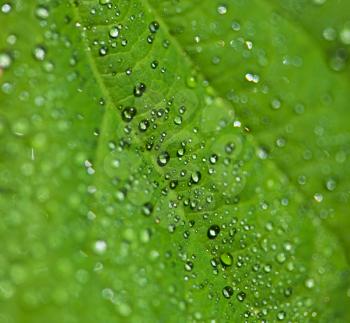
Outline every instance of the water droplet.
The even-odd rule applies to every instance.
[[[241,27],[240,28],[240,24],[236,21],[233,21],[231,25],[231,28],[235,31],[239,31]]]
[[[227,7],[224,5],[219,5],[217,8],[217,12],[221,15],[223,15],[227,13]]]
[[[328,27],[323,30],[323,36],[325,40],[330,41],[334,41],[336,38],[337,34],[335,29],[331,27]]]
[[[336,187],[336,181],[333,179],[331,178],[327,180],[326,183],[326,187],[328,191],[334,191]]]
[[[323,195],[320,193],[315,193],[314,196],[314,200],[319,203],[321,203],[323,200]]]
[[[189,76],[187,79],[187,86],[190,88],[195,88],[197,85],[197,81],[195,77],[196,76]]]
[[[160,153],[157,159],[157,162],[159,166],[163,167],[169,162],[170,158],[170,156],[168,152],[165,151]]]
[[[104,56],[107,55],[108,49],[106,46],[104,46],[99,49],[99,54],[100,56]]]
[[[35,47],[33,52],[35,59],[40,60],[38,61],[43,61],[45,58],[46,54],[46,50],[43,46],[39,45],[40,46]]]
[[[119,30],[117,26],[113,27],[112,27],[109,32],[109,36],[112,38],[117,38],[119,35]]]
[[[142,214],[146,216],[150,216],[153,212],[153,205],[149,202],[148,202],[144,204],[142,208]]]
[[[151,67],[152,69],[156,69],[158,67],[159,63],[157,60],[155,60],[151,62]]]
[[[49,11],[46,7],[42,6],[38,6],[35,11],[35,14],[37,18],[44,20],[48,18],[49,16]]]
[[[169,186],[171,189],[175,189],[176,188],[178,184],[178,180],[171,180],[169,184]]]
[[[286,260],[286,255],[283,253],[278,253],[276,256],[276,261],[281,264],[285,262]]]
[[[260,79],[259,75],[250,73],[247,73],[245,76],[246,80],[253,83],[257,83],[261,80]]]
[[[345,69],[347,62],[349,58],[349,54],[347,50],[344,48],[339,48],[334,51],[330,58],[330,65],[331,69],[337,72],[339,72]]]
[[[286,317],[286,312],[283,311],[279,311],[277,314],[277,319],[280,321],[284,320]]]
[[[222,293],[224,297],[228,299],[232,297],[233,293],[233,288],[229,286],[226,286],[222,289]]]
[[[11,56],[9,54],[5,53],[0,53],[0,69],[5,69],[9,68],[12,62]]]
[[[143,83],[138,83],[134,88],[133,93],[135,97],[141,97],[146,90],[146,85]]]
[[[233,262],[233,258],[231,254],[226,252],[226,253],[221,254],[220,256],[220,260],[223,266],[227,267],[232,266]]]
[[[136,108],[134,107],[126,107],[122,110],[121,114],[122,120],[126,122],[130,122],[135,116],[137,112]]]
[[[307,279],[305,282],[305,286],[310,289],[314,287],[315,284],[313,279],[311,278]]]
[[[144,120],[141,120],[138,126],[138,127],[141,132],[144,132],[148,129],[149,125],[149,121],[146,119],[142,119]]]
[[[149,29],[151,33],[156,33],[158,31],[159,27],[159,23],[156,21],[154,21],[149,24]]]
[[[196,171],[192,173],[191,176],[191,183],[194,184],[198,184],[200,182],[201,178],[201,173],[198,171]]]
[[[180,116],[176,116],[174,120],[175,125],[181,125],[182,123],[182,117]]]
[[[186,262],[184,267],[186,271],[192,271],[192,270],[194,266],[192,262],[190,261],[188,261]]]
[[[1,11],[6,14],[10,12],[12,9],[12,8],[11,4],[7,3],[4,3],[1,8]]]
[[[177,150],[177,156],[179,157],[183,157],[185,153],[185,149],[183,148],[181,148]]]
[[[217,163],[218,159],[219,158],[217,154],[212,154],[209,158],[210,165],[211,164],[213,165]]]
[[[219,235],[220,231],[220,227],[217,225],[211,225],[208,230],[207,233],[208,238],[210,239],[214,239]]]
[[[350,27],[346,27],[340,31],[340,39],[342,43],[346,45],[350,45]]]
[[[107,245],[106,241],[102,240],[97,240],[94,244],[94,249],[95,253],[99,254],[103,254],[106,250],[107,249]]]
[[[242,291],[238,293],[237,296],[237,300],[241,302],[243,302],[246,297],[246,293]]]
[[[235,148],[235,144],[232,142],[230,142],[226,144],[225,147],[225,152],[228,154],[232,154],[232,152],[233,152]]]

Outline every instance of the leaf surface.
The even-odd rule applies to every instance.
[[[100,0],[96,1],[12,1],[9,11],[3,4],[0,23],[6,31],[0,36],[1,92],[1,138],[0,205],[3,212],[0,228],[6,246],[0,254],[0,314],[5,322],[195,322],[286,321],[347,322],[349,274],[346,253],[339,242],[347,237],[333,225],[347,207],[348,197],[346,170],[348,150],[348,130],[345,105],[348,85],[345,75],[330,72],[323,53],[298,26],[280,16],[268,2],[230,2],[226,7],[217,1],[161,2]],[[285,36],[292,33],[299,36],[292,39]],[[293,16],[293,8],[288,8],[288,15]]]

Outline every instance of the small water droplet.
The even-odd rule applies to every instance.
[[[49,10],[45,7],[40,5],[36,8],[35,13],[36,17],[43,20],[47,19],[49,16]]]
[[[157,162],[159,166],[163,167],[169,162],[170,158],[170,156],[168,152],[165,151],[160,153],[157,159]]]
[[[192,173],[191,176],[191,183],[194,184],[198,184],[200,182],[201,178],[201,173],[198,171],[196,171]]]
[[[46,54],[46,50],[43,46],[39,45],[40,46],[35,47],[33,52],[34,58],[38,60],[39,61],[43,61],[45,58]]]
[[[6,69],[10,67],[12,62],[11,56],[9,54],[5,53],[0,53],[0,69]]]
[[[119,36],[119,30],[117,26],[113,27],[112,27],[109,32],[109,35],[110,37],[115,39],[116,38]]]
[[[243,302],[246,297],[246,296],[245,292],[242,291],[237,294],[237,299],[238,301]]]
[[[279,311],[277,314],[277,319],[280,321],[284,320],[286,317],[286,312],[283,311]]]
[[[158,31],[159,27],[159,23],[156,21],[154,21],[149,24],[149,29],[151,33],[156,33]]]
[[[95,253],[99,254],[103,254],[106,250],[107,249],[107,245],[106,241],[102,240],[97,240],[94,244],[94,249]]]
[[[1,8],[1,11],[6,14],[7,14],[8,12],[9,14],[12,9],[12,7],[10,3],[4,3]]]
[[[208,230],[207,233],[208,238],[210,239],[214,239],[219,235],[220,231],[220,227],[217,225],[211,225]]]
[[[221,15],[223,15],[227,13],[227,9],[226,5],[219,5],[217,8],[217,12]]]
[[[226,253],[221,254],[220,256],[220,260],[223,266],[226,267],[232,266],[233,262],[233,258],[231,254],[226,252]]]
[[[134,118],[137,113],[137,111],[135,107],[126,107],[122,110],[121,114],[122,120],[126,122],[130,122]]]
[[[159,63],[157,60],[155,60],[151,62],[151,67],[152,69],[156,69],[158,67]]]
[[[138,83],[134,88],[133,93],[135,97],[141,97],[146,90],[146,85],[143,83]]]
[[[150,216],[153,212],[153,205],[149,202],[148,202],[144,204],[142,208],[142,214],[146,216]]]
[[[233,293],[233,288],[229,286],[226,286],[222,289],[222,293],[224,297],[228,299],[232,297]]]

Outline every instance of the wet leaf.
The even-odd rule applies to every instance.
[[[348,224],[346,213],[349,202],[348,158],[349,151],[348,100],[348,14],[339,13],[330,1],[226,1],[68,1],[17,1],[1,2],[0,25],[3,30],[0,37],[0,164],[0,232],[4,242],[0,257],[0,317],[2,322],[272,322],[347,322],[349,301]],[[334,28],[337,37],[331,39],[331,30],[320,36],[320,28]]]

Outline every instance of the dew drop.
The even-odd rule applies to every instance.
[[[175,126],[176,125],[181,125],[182,123],[182,117],[180,116],[176,116],[174,119]]]
[[[121,114],[122,120],[126,122],[130,122],[135,116],[137,112],[136,108],[134,107],[126,107],[122,110]]]
[[[102,254],[106,251],[107,247],[107,245],[106,241],[102,240],[98,240],[94,243],[94,247],[93,247],[96,254]]]
[[[214,239],[219,235],[220,231],[220,227],[217,225],[211,225],[208,230],[207,233],[208,238],[210,239]]]
[[[146,216],[150,216],[153,212],[153,205],[149,202],[148,202],[144,204],[142,208],[142,214]]]
[[[108,49],[108,48],[104,46],[99,49],[99,54],[100,56],[104,56],[107,55]]]
[[[146,119],[142,119],[144,120],[141,120],[138,126],[138,127],[141,132],[144,132],[148,129],[149,125],[149,121]]]
[[[219,158],[217,154],[212,154],[209,159],[209,161],[212,165],[216,164]]]
[[[10,67],[12,62],[11,56],[9,54],[5,53],[0,53],[0,69],[6,69]]]
[[[169,162],[170,158],[170,156],[168,152],[165,151],[160,153],[157,159],[157,164],[162,167],[163,167]]]
[[[115,39],[116,38],[119,36],[119,30],[117,26],[113,27],[112,27],[109,32],[109,35],[110,37]]]
[[[37,18],[44,20],[48,18],[49,16],[49,11],[46,7],[42,6],[38,6],[35,11],[35,14]]]
[[[284,320],[286,317],[286,312],[283,311],[279,311],[277,314],[277,319],[280,321]]]
[[[188,261],[186,262],[184,267],[186,271],[192,271],[192,270],[194,266],[192,262],[190,261]]]
[[[342,43],[346,45],[350,45],[350,27],[347,27],[343,29],[340,32],[340,39]]]
[[[233,288],[229,286],[226,286],[222,289],[222,293],[224,297],[228,299],[232,297],[233,293]]]
[[[141,97],[146,90],[146,85],[143,83],[138,83],[134,88],[133,93],[135,97]]]
[[[156,21],[154,21],[149,24],[149,29],[151,33],[156,33],[158,31],[159,27],[159,23]]]
[[[198,184],[200,182],[201,178],[201,173],[198,171],[196,171],[192,173],[191,176],[191,183],[194,184]]]
[[[178,180],[171,180],[169,184],[170,189],[175,189],[176,188],[178,184]]]
[[[227,7],[224,5],[219,5],[217,8],[217,12],[221,15],[223,15],[227,13]]]
[[[243,302],[246,297],[246,296],[245,292],[242,291],[237,294],[237,299],[238,301]]]
[[[231,28],[235,31],[239,31],[241,27],[240,25],[237,21],[233,21],[231,25]]]
[[[12,8],[11,4],[7,3],[4,3],[1,8],[1,11],[6,14],[10,12],[12,9]]]
[[[220,260],[223,266],[226,267],[232,266],[233,262],[233,258],[231,254],[226,252],[226,253],[221,254],[220,256]]]
[[[43,46],[39,45],[40,46],[35,47],[33,53],[35,59],[39,61],[43,61],[45,58],[46,54],[46,50]]]
[[[315,193],[314,196],[314,200],[319,203],[321,203],[323,200],[323,195],[320,193]]]
[[[156,69],[158,67],[159,63],[157,60],[155,60],[151,62],[151,67],[152,69]]]

